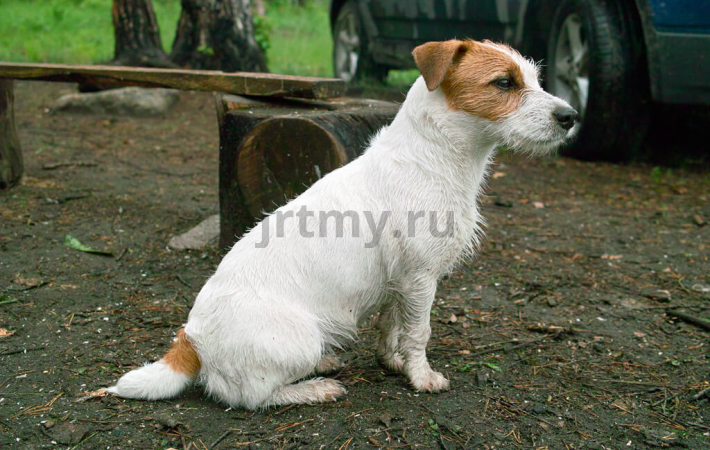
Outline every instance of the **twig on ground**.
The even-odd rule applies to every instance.
[[[212,450],[216,448],[223,440],[233,432],[233,430],[229,429],[228,429],[219,436],[209,447],[210,450]]]
[[[469,353],[471,354],[466,355],[470,357],[478,356],[498,351],[502,351],[504,353],[534,344],[543,341],[550,336],[547,336],[540,338],[522,342],[519,343],[510,347],[506,348],[500,343],[493,344],[488,348],[482,349],[478,351]],[[508,342],[518,342],[516,341],[505,341]]]
[[[476,392],[480,395],[499,403],[503,406],[514,411],[531,417],[535,420],[540,421],[552,427],[556,426],[552,423],[535,414],[532,414],[524,410],[517,407],[511,403],[499,398],[486,394],[482,392]]]
[[[99,165],[94,162],[86,162],[78,161],[76,162],[66,162],[48,163],[43,165],[42,168],[44,170],[54,170],[61,167],[95,167]]]
[[[710,397],[710,387],[707,388],[697,394],[693,396],[693,400],[698,400],[702,399],[706,397]]]
[[[3,352],[4,353],[0,353],[0,357],[5,356],[13,355],[15,354],[31,352],[32,351],[43,350],[47,347],[33,347],[31,348],[21,349]]]
[[[674,317],[681,320],[685,322],[699,327],[707,331],[710,331],[710,321],[706,320],[678,311],[670,310],[665,312],[669,316]]]
[[[0,305],[2,305],[14,303],[20,301],[17,299],[10,299],[8,300],[0,301]]]
[[[52,281],[50,280],[41,280],[39,283],[31,285],[16,289],[9,288],[5,289],[10,292],[24,292],[39,288],[48,284]],[[12,303],[10,302],[8,301],[8,303]]]

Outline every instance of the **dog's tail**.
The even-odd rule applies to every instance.
[[[111,393],[126,398],[150,400],[166,399],[176,396],[186,388],[199,373],[201,365],[199,357],[193,346],[188,339],[183,328],[177,332],[177,336],[171,347],[164,357],[156,363],[148,364],[127,373],[120,378],[116,385],[106,389]]]

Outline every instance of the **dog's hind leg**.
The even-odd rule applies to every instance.
[[[381,311],[377,323],[377,327],[380,333],[377,352],[380,362],[388,369],[397,372],[402,371],[404,364],[404,360],[398,352],[399,338],[401,333],[400,320],[400,314],[395,300],[391,300]]]
[[[404,372],[408,377],[413,387],[418,391],[437,392],[448,389],[450,383],[442,374],[431,369],[426,356],[426,347],[431,334],[430,321],[431,308],[435,298],[436,286],[436,279],[412,279],[409,284],[398,290],[404,297],[402,303],[402,332],[399,338],[399,348],[404,359]]]
[[[277,389],[271,397],[266,400],[262,406],[290,405],[291,404],[310,404],[336,401],[338,397],[346,394],[346,390],[339,381],[321,377],[283,386]]]
[[[339,358],[332,354],[325,354],[322,358],[318,364],[315,369],[315,373],[319,375],[324,375],[331,374],[339,370],[344,367],[343,363]]]

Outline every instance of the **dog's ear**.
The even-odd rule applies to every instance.
[[[426,43],[415,48],[412,53],[416,64],[422,75],[429,91],[435,90],[443,81],[452,63],[460,58],[467,48],[465,42],[458,40],[450,40],[441,42],[432,42]]]

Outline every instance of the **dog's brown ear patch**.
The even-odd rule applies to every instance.
[[[429,91],[435,90],[443,81],[452,63],[462,55],[466,50],[466,43],[459,40],[450,40],[441,42],[430,42],[419,46],[414,49],[412,53],[416,64],[422,75]]]

